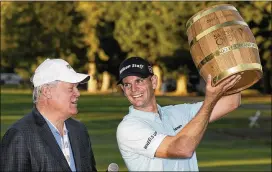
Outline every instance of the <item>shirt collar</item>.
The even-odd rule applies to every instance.
[[[56,133],[60,134],[58,130],[46,117],[42,115],[43,119],[44,118],[48,125],[51,131]],[[64,133],[67,133],[67,135],[69,131],[68,130],[66,127],[66,125],[64,121],[64,125],[63,129]]]
[[[135,109],[132,105],[129,108],[129,114],[130,116],[134,116],[142,118],[151,120],[155,120],[160,119],[159,115],[160,114],[163,119],[163,115],[164,116],[161,106],[157,104],[157,106],[159,114],[157,113],[152,112],[148,112]]]

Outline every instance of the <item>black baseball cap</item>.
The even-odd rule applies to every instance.
[[[140,57],[130,57],[122,62],[119,67],[119,79],[117,85],[121,83],[124,78],[128,76],[137,76],[142,78],[146,78],[151,75],[153,75],[153,71],[152,67],[150,63],[144,59]]]

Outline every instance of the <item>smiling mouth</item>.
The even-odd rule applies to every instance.
[[[134,95],[131,97],[136,98],[141,97],[143,94],[136,94],[138,95]]]
[[[73,101],[70,103],[77,105],[77,100]]]

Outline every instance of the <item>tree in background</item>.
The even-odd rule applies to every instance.
[[[108,14],[109,8],[115,8],[110,6],[109,7],[110,2],[79,2],[77,5],[77,11],[83,14],[84,18],[80,25],[80,29],[84,34],[84,41],[88,48],[87,55],[89,62],[89,75],[93,76],[89,83],[88,91],[91,92],[101,91],[104,92],[110,91],[110,87],[114,87],[113,86],[116,82],[116,77],[112,78],[114,76],[118,76],[118,67],[122,60],[124,59],[125,55],[121,50],[118,43],[113,37],[114,22],[106,22],[105,18]]]
[[[28,78],[33,72],[37,65],[47,57],[60,57],[65,59],[75,67],[81,71],[85,70],[92,76],[88,88],[89,91],[108,91],[116,81],[116,76],[118,76],[118,66],[123,59],[133,56],[141,56],[146,58],[154,64],[154,69],[159,76],[160,82],[163,76],[175,79],[178,87],[175,92],[180,95],[187,95],[187,89],[188,73],[197,72],[189,53],[185,24],[189,18],[199,11],[212,5],[219,4],[225,2],[145,2],[140,2],[1,2],[1,65],[4,70],[14,71],[18,73],[24,78]],[[271,40],[267,39],[271,33],[271,3],[267,2],[228,2],[236,7],[249,25],[257,41],[259,47],[261,59],[264,71],[263,89],[270,92],[271,90],[271,50]]]
[[[62,58],[68,61],[70,64],[75,66],[81,70],[84,70],[84,64],[86,64],[87,59],[85,59],[85,44],[81,40],[82,34],[78,30],[78,24],[82,18],[79,13],[75,13],[74,2],[68,2],[64,3],[60,2],[1,2],[1,7],[3,7],[1,11],[1,67],[14,69],[14,72],[16,72],[25,79],[28,79],[33,73],[38,64],[39,64],[45,59],[49,57],[54,58]]]
[[[111,3],[107,3],[108,9],[104,17],[107,22],[114,22],[114,37],[120,45],[122,51],[126,52],[128,57],[135,56],[140,56],[148,59],[152,63],[154,64],[154,72],[159,76],[159,86],[156,91],[159,92],[162,79],[162,72],[163,64],[160,58],[168,56],[170,61],[175,59],[171,58],[178,49],[183,49],[188,48],[185,28],[186,18],[194,13],[190,8],[188,11],[188,5],[192,8],[202,4],[200,3],[196,3],[189,5],[191,3],[183,2],[113,2]],[[184,68],[184,64],[180,64],[173,70]],[[179,54],[179,58],[183,58],[183,54]],[[184,84],[180,85],[186,85],[186,80],[182,80]],[[187,94],[186,90],[181,94]]]
[[[100,22],[101,18],[102,15],[105,10],[102,5],[99,5],[102,3],[92,2],[79,2],[77,6],[77,11],[83,14],[84,18],[84,21],[79,25],[80,29],[84,34],[84,39],[83,39],[85,44],[88,47],[87,52],[87,56],[89,60],[88,67],[89,68],[88,73],[91,77],[90,81],[89,79],[88,90],[90,92],[96,92],[98,87],[97,84],[98,83],[97,78],[97,69],[96,62],[95,60],[97,56],[101,59],[106,60],[109,58],[100,47],[100,42],[97,36],[97,29],[96,29]]]

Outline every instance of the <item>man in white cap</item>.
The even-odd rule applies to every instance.
[[[70,118],[78,113],[77,102],[80,95],[77,85],[86,82],[91,78],[88,75],[75,72],[71,66],[65,61],[61,59],[46,59],[36,70],[32,80],[34,86],[33,95],[33,100],[35,105],[32,111],[27,115],[18,121],[10,127],[3,137],[1,144],[1,156],[0,169],[4,171],[59,171],[97,171],[94,157],[89,136],[86,127],[77,120]]]

